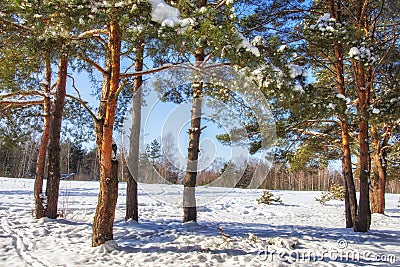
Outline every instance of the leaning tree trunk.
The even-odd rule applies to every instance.
[[[342,172],[345,182],[345,201],[346,223],[346,227],[349,228],[353,227],[353,223],[356,219],[357,213],[357,200],[352,169],[350,139],[348,125],[348,118],[346,114],[346,103],[341,103],[341,112],[340,125],[341,129],[342,159]],[[338,94],[346,95],[343,63],[343,48],[340,42],[334,41],[335,65],[335,69],[337,81]],[[339,6],[335,6],[335,2],[333,0],[329,0],[330,17],[335,18],[341,24],[341,7],[339,2],[336,4]]]
[[[184,222],[193,221],[197,221],[197,215],[195,194],[195,190],[197,175],[199,148],[201,128],[202,95],[203,87],[201,82],[193,82],[193,93],[191,117],[191,126],[189,130],[189,143],[188,152],[187,169],[186,174],[184,178],[184,189],[183,196]],[[195,55],[196,59],[196,65],[205,60],[204,59],[204,53],[201,48],[197,50]]]
[[[35,216],[37,220],[45,216],[44,212],[45,208],[44,204],[43,185],[44,174],[45,170],[46,154],[49,141],[50,133],[50,119],[51,105],[50,98],[51,76],[52,72],[50,59],[46,57],[46,62],[45,83],[42,84],[44,90],[43,113],[43,130],[42,134],[38,153],[36,166],[35,173],[34,192],[35,204]]]
[[[113,225],[118,194],[118,180],[117,173],[118,167],[117,159],[113,157],[112,145],[113,135],[113,129],[117,104],[118,93],[120,78],[120,61],[121,39],[121,32],[119,24],[113,20],[109,26],[109,40],[108,47],[111,65],[109,85],[109,89],[107,93],[101,94],[107,98],[101,100],[105,102],[104,111],[104,118],[100,119],[101,123],[96,123],[96,134],[102,134],[102,136],[96,138],[98,143],[101,147],[98,151],[100,162],[100,189],[96,211],[92,228],[92,246],[98,246],[113,238]],[[103,83],[103,91],[108,89]]]
[[[68,55],[61,55],[59,60],[58,69],[58,74],[57,89],[54,100],[54,104],[51,113],[50,139],[49,140],[48,157],[49,161],[48,170],[48,175],[46,189],[47,205],[45,211],[45,217],[56,219],[58,215],[57,212],[60,177],[60,136],[63,112],[66,93],[66,84],[68,64]]]
[[[132,120],[132,125],[130,139],[130,147],[128,167],[128,171],[126,203],[126,214],[125,221],[130,219],[138,221],[138,206],[137,185],[139,169],[139,150],[140,136],[141,118],[142,96],[142,83],[143,81],[142,76],[137,76],[134,81],[134,95],[133,99]],[[136,55],[135,66],[135,71],[143,71],[143,65],[144,42],[139,42],[139,43]]]
[[[370,191],[371,197],[371,213],[377,213],[384,214],[385,206],[385,197],[387,174],[386,149],[390,136],[390,127],[386,126],[386,130],[381,141],[378,130],[373,126],[371,128],[371,134],[373,142],[374,149],[373,160],[373,166],[374,170],[372,182],[372,190]]]

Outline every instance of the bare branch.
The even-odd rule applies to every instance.
[[[93,119],[96,123],[98,120],[98,119],[87,104],[87,102],[86,102],[81,99],[77,97],[72,95],[66,94],[66,97],[70,98],[75,101],[82,105],[82,106],[89,114]]]
[[[38,105],[42,105],[44,101],[43,99],[39,100],[40,99],[37,99],[33,100],[0,100],[0,107],[2,107],[2,110],[5,110],[14,107],[27,106]],[[4,104],[4,107],[1,106],[3,106]]]
[[[44,94],[38,91],[26,91],[28,92],[21,91],[18,91],[14,92],[3,94],[0,95],[0,100],[11,97],[15,97],[18,96],[20,98],[26,96],[45,96]]]
[[[118,96],[121,92],[125,86],[128,80],[126,78],[120,85],[115,93],[115,96]]]
[[[326,138],[328,138],[333,137],[331,135],[319,132],[306,130],[305,129],[293,128],[292,130],[303,134],[319,137]]]
[[[89,58],[82,54],[78,56],[87,63],[95,68],[104,76],[108,75],[107,71],[95,62]]]
[[[127,78],[141,76],[150,74],[155,73],[171,68],[178,68],[182,66],[178,65],[175,65],[165,64],[158,68],[151,69],[149,70],[139,71],[131,73],[121,73],[120,78],[121,79],[125,79]]]
[[[76,88],[75,84],[75,80],[72,76],[68,74],[67,76],[71,79],[72,83],[72,87],[76,92],[78,95],[78,97],[76,97],[72,95],[67,94],[66,96],[72,99],[82,105],[83,108],[86,109],[86,110],[92,118],[96,121],[98,120],[97,118],[90,108],[87,104],[88,102],[83,100],[81,97],[79,90]]]
[[[219,9],[226,4],[226,0],[224,0],[220,2],[215,8],[217,11]]]

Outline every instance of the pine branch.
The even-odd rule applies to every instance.
[[[120,78],[120,79],[124,79],[128,78],[141,76],[159,72],[168,69],[172,68],[176,68],[183,67],[179,65],[165,64],[160,67],[148,70],[134,72],[132,73],[121,73]]]
[[[87,111],[92,118],[96,121],[98,120],[94,113],[93,113],[91,109],[87,104],[88,102],[83,100],[81,97],[79,90],[77,89],[75,85],[75,81],[74,77],[68,74],[67,76],[71,79],[72,83],[72,87],[76,92],[78,95],[78,97],[73,96],[68,94],[66,96],[76,101],[80,104],[81,104],[83,108]]]
[[[66,98],[67,97],[77,102],[82,105],[82,106],[89,114],[93,119],[96,123],[99,120],[87,104],[89,102],[84,101],[81,99],[77,97],[72,95],[66,94]]]
[[[104,76],[108,75],[107,71],[98,64],[89,58],[82,54],[80,54],[79,57],[87,63],[95,68]]]
[[[10,108],[15,107],[26,106],[39,105],[43,104],[44,100],[42,99],[40,100],[0,100],[0,106],[3,106],[4,104],[4,107],[2,107],[2,110],[6,110]]]
[[[114,95],[117,97],[121,92],[125,86],[128,80],[126,78],[118,88]]]
[[[30,96],[45,96],[44,94],[38,91],[30,91],[26,92],[22,91],[17,91],[15,92],[3,94],[0,95],[0,100],[11,97],[19,96],[21,99],[21,97]]]
[[[79,37],[76,38],[81,39],[86,38],[88,36],[93,36],[101,34],[106,34],[106,35],[108,34],[108,30],[100,29],[94,29],[96,30],[91,30],[84,32],[77,36]]]

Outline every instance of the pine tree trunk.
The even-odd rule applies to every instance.
[[[341,122],[342,140],[342,148],[343,152],[342,165],[342,174],[344,178],[345,182],[345,200],[346,222],[346,227],[349,228],[353,227],[357,217],[357,200],[355,186],[353,176],[351,158],[351,153],[350,149],[348,127],[346,122]]]
[[[357,200],[352,169],[350,139],[348,125],[348,118],[346,114],[346,104],[342,102],[341,107],[340,123],[341,131],[341,141],[343,157],[342,158],[342,174],[345,181],[345,196],[346,228],[352,228],[357,216]],[[343,50],[342,45],[336,41],[334,42],[335,64],[335,68],[337,83],[338,94],[346,95],[345,86],[343,62]],[[341,5],[339,1],[336,6],[334,0],[329,0],[330,17],[335,18],[341,24]]]
[[[386,168],[386,152],[385,148],[388,144],[390,133],[390,127],[386,127],[386,131],[384,135],[383,140],[380,139],[379,134],[377,130],[374,126],[371,126],[371,134],[373,142],[374,148],[373,160],[374,174],[372,181],[372,191],[370,191],[371,197],[371,213],[377,213],[384,214],[385,206],[385,196],[387,175]]]
[[[369,141],[369,137],[368,130],[369,132],[369,127],[367,110],[369,106],[369,99],[370,85],[367,86],[366,75],[363,62],[353,62],[354,72],[357,87],[358,99],[357,109],[359,117],[359,121],[358,125],[359,131],[358,139],[359,145],[359,157],[360,171],[359,175],[360,183],[360,191],[359,208],[357,220],[354,224],[354,231],[359,232],[367,232],[369,229],[371,217],[371,213],[369,199],[370,162]]]
[[[44,212],[45,208],[43,205],[44,196],[43,195],[43,182],[45,169],[46,155],[50,134],[50,119],[51,105],[49,93],[50,93],[51,81],[51,76],[52,72],[50,59],[46,58],[46,67],[45,78],[46,84],[43,84],[44,92],[45,98],[44,96],[43,110],[44,114],[43,121],[43,130],[40,143],[37,159],[35,173],[34,191],[35,205],[35,215],[36,219],[44,218]]]
[[[193,97],[192,101],[191,122],[191,127],[189,130],[189,141],[188,154],[187,169],[186,174],[184,178],[184,189],[183,196],[184,222],[197,221],[197,215],[195,193],[195,187],[196,185],[199,149],[201,126],[202,95],[203,85],[199,82],[193,82]],[[196,53],[196,63],[198,64],[204,60],[204,52],[200,48]]]
[[[51,121],[48,154],[49,159],[48,174],[46,189],[47,205],[45,211],[45,217],[56,219],[58,215],[57,212],[60,177],[60,136],[63,113],[66,91],[66,84],[68,65],[68,56],[62,54],[59,59],[58,72],[57,91],[56,91],[53,108],[51,112]]]
[[[113,239],[113,225],[118,194],[118,163],[115,155],[113,156],[112,146],[113,136],[113,129],[117,105],[118,91],[120,79],[120,62],[121,40],[121,32],[118,22],[111,21],[109,27],[109,40],[108,49],[110,53],[111,67],[109,85],[109,91],[106,93],[102,92],[102,96],[108,96],[103,101],[105,100],[104,113],[105,117],[103,118],[102,129],[97,129],[95,134],[100,134],[101,130],[102,137],[97,137],[97,143],[101,138],[101,149],[98,148],[100,163],[100,189],[96,211],[92,228],[92,246],[96,247],[108,241]],[[108,89],[103,83],[103,89]]]
[[[130,147],[128,167],[127,184],[126,207],[126,214],[125,221],[130,219],[138,221],[138,205],[137,186],[139,166],[139,156],[140,152],[139,150],[140,136],[141,118],[142,96],[142,76],[137,76],[134,81],[134,96],[133,101],[132,120],[132,124],[130,140]],[[143,64],[144,42],[140,42],[137,51],[136,56],[135,67],[135,71],[143,71]]]

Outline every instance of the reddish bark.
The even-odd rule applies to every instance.
[[[68,65],[68,56],[64,55],[61,55],[59,60],[58,69],[57,89],[54,98],[54,103],[51,112],[50,138],[49,140],[48,157],[49,161],[48,170],[48,175],[46,189],[47,205],[45,211],[45,216],[49,218],[57,218],[58,214],[57,215],[58,200],[60,177],[60,136],[63,112],[66,93],[66,85]]]
[[[371,213],[377,213],[384,214],[385,208],[385,197],[387,174],[387,162],[386,158],[387,152],[386,148],[387,148],[390,137],[391,131],[391,126],[386,125],[385,129],[385,133],[383,135],[383,139],[380,138],[378,130],[373,126],[371,128],[371,135],[373,142],[374,151],[373,158],[373,167],[374,169],[372,183],[372,191],[370,191],[371,197]]]
[[[346,104],[342,102],[340,120],[341,134],[341,140],[343,156],[342,159],[342,174],[344,178],[346,191],[345,194],[346,227],[349,228],[353,227],[353,223],[356,219],[357,213],[357,200],[352,168],[351,155],[350,140],[348,124],[348,118],[346,114]],[[341,44],[337,41],[334,42],[335,64],[335,68],[337,83],[337,89],[339,94],[346,95],[343,62],[343,49]],[[336,19],[341,24],[341,12],[340,14],[341,7],[339,2],[337,7],[333,0],[329,0],[330,16]]]
[[[43,84],[44,93],[43,110],[44,114],[43,115],[43,130],[39,149],[37,157],[37,160],[35,172],[34,195],[35,201],[35,215],[36,219],[44,218],[44,211],[45,209],[43,205],[44,196],[43,195],[43,182],[45,169],[46,155],[50,134],[50,117],[51,107],[50,96],[51,76],[52,72],[50,59],[46,59],[46,67],[45,78],[46,84]]]
[[[363,62],[353,62],[355,79],[357,87],[358,99],[357,109],[359,117],[358,129],[359,129],[358,141],[359,145],[359,164],[360,170],[359,174],[360,184],[360,194],[358,215],[357,220],[354,224],[354,231],[359,232],[368,232],[370,225],[371,215],[369,199],[370,162],[369,141],[369,127],[367,110],[369,106],[369,99],[370,85],[367,85],[367,75],[365,71],[365,67]]]
[[[101,119],[102,122],[97,124],[96,134],[101,134],[101,137],[97,137],[98,146],[101,145],[100,149],[98,148],[100,163],[100,190],[98,199],[98,203],[92,229],[92,246],[98,246],[113,238],[113,225],[118,194],[118,185],[117,168],[118,164],[116,158],[113,160],[112,140],[113,134],[113,129],[117,105],[118,91],[120,79],[120,61],[121,39],[121,30],[119,24],[112,20],[109,25],[109,39],[108,48],[111,68],[110,71],[109,88],[107,88],[108,79],[103,86],[102,98],[102,102],[106,104],[100,106],[105,117]]]

